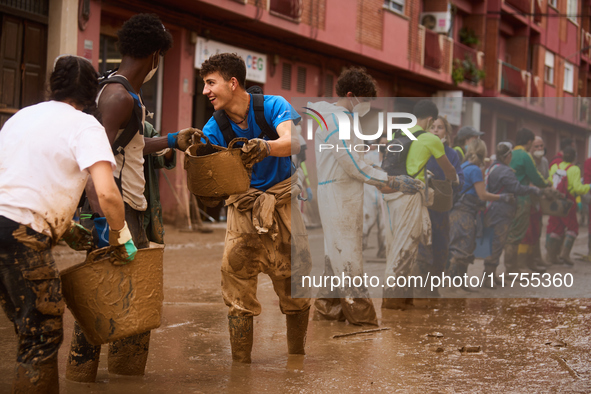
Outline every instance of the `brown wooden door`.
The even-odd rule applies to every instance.
[[[42,24],[30,21],[24,21],[23,52],[21,70],[22,68],[21,95],[21,108],[43,101],[45,98],[45,71],[47,39],[46,38],[46,26]]]
[[[45,78],[47,47],[47,26],[41,23],[31,21],[26,19],[0,13],[0,19],[2,23],[0,34],[0,127],[18,109],[43,101],[45,97]]]
[[[21,82],[21,64],[23,44],[23,23],[22,19],[4,15],[2,17],[2,28],[0,40],[0,104],[2,107],[15,108],[20,108]]]

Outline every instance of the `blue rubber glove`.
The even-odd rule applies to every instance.
[[[167,135],[167,139],[168,147],[171,149],[177,148],[177,140],[179,132],[175,132],[177,133],[170,133]]]
[[[117,247],[113,250],[113,256],[118,260],[113,264],[124,265],[133,260],[137,252],[137,249],[133,242],[131,234],[129,230],[126,221],[124,227],[120,230],[116,231],[111,229],[109,231],[109,241],[110,245]]]
[[[99,217],[94,219],[93,218],[94,226],[99,236],[97,247],[101,248],[109,246],[109,226],[105,217]]]
[[[313,195],[311,187],[307,187],[306,190],[307,195],[307,199],[308,201],[312,201],[313,199]]]
[[[203,134],[201,130],[194,128],[187,128],[174,133],[169,133],[167,136],[168,147],[172,149],[174,148],[178,149],[184,152],[191,146],[193,139],[195,133],[199,141],[203,138]]]

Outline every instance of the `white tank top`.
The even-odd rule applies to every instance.
[[[119,179],[121,173],[121,182],[124,202],[128,204],[134,209],[138,211],[145,211],[147,208],[147,202],[144,195],[145,183],[143,163],[144,164],[143,151],[145,144],[143,135],[138,131],[124,149],[124,157],[121,153],[115,156],[117,167],[113,172],[114,177]],[[140,100],[142,107],[142,124],[144,126],[146,111],[140,96]],[[103,86],[97,97],[97,104],[104,89]],[[119,129],[116,138],[122,133],[124,129]],[[125,161],[123,164],[123,160],[125,156]]]

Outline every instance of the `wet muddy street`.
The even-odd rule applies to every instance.
[[[414,308],[404,311],[381,310],[381,299],[374,299],[382,331],[332,338],[337,335],[375,328],[354,326],[336,322],[310,322],[306,356],[287,356],[285,318],[279,311],[278,300],[268,276],[259,275],[258,297],[262,304],[263,313],[254,319],[254,346],[251,365],[232,365],[226,315],[227,309],[222,300],[220,288],[221,275],[219,270],[223,248],[224,228],[218,227],[210,234],[182,232],[167,226],[164,260],[164,303],[162,326],[152,332],[146,376],[140,377],[109,375],[106,364],[107,346],[102,347],[97,384],[74,383],[65,380],[65,365],[73,328],[73,318],[68,310],[65,315],[65,336],[59,355],[61,393],[163,393],[234,392],[238,393],[279,392],[443,392],[591,392],[591,299],[443,299],[436,301],[416,301]],[[13,374],[16,344],[13,326],[2,312],[0,321],[0,393],[9,392]],[[58,267],[63,269],[83,260],[85,254],[60,246],[53,251]],[[576,277],[591,278],[591,263],[578,262],[570,270]],[[582,226],[574,252],[586,253],[587,232]],[[321,230],[311,230],[310,243],[314,251],[322,250]],[[366,267],[368,271],[384,272],[385,264],[371,261]],[[482,260],[476,260],[481,265],[470,268],[482,271]],[[376,249],[368,249],[366,255],[375,255]]]

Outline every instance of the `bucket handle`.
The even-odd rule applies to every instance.
[[[201,142],[200,138],[196,138],[196,136],[194,133],[193,138],[193,144],[201,144],[208,145],[219,151],[220,150],[224,148],[222,148],[212,144],[211,143],[209,139],[206,135],[202,135],[202,138],[204,138],[206,142],[204,143]],[[228,146],[228,149],[233,149],[235,144],[240,142],[245,143],[249,140],[248,139],[243,137],[238,137],[231,140]]]
[[[115,265],[122,265],[117,260],[112,254],[116,246],[109,246],[98,249],[94,250],[87,255],[86,263],[91,264],[96,262],[109,261]]]
[[[231,140],[228,146],[228,149],[233,149],[235,144],[241,142],[245,143],[249,140],[247,138],[241,137],[236,137],[238,138],[234,138],[232,141]]]

